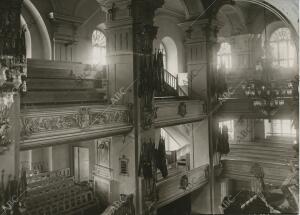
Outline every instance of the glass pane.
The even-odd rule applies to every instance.
[[[271,35],[270,40],[270,44],[272,53],[274,56],[273,66],[278,64],[283,67],[289,67],[293,66],[296,55],[295,46],[293,42],[292,41],[290,30],[287,28],[279,28]],[[278,46],[279,50],[277,48]]]
[[[287,59],[288,55],[287,49],[288,51],[287,43],[286,41],[282,41],[280,42],[279,43],[279,58],[282,59]]]
[[[92,42],[93,46],[97,46],[104,47],[106,46],[106,40],[105,36],[101,31],[97,30],[95,30],[92,35]]]
[[[272,55],[272,58],[275,60],[279,59],[278,58],[278,48],[276,43],[270,43],[270,47]]]
[[[291,134],[291,121],[289,120],[282,120],[282,133],[287,135],[290,134]]]
[[[217,67],[220,68],[223,66],[227,69],[230,69],[232,67],[231,62],[231,47],[229,43],[222,43],[219,51],[217,55]]]

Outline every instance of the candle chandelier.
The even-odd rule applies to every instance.
[[[284,106],[286,98],[290,98],[294,96],[297,86],[293,81],[284,82],[273,79],[274,70],[272,66],[272,55],[267,38],[266,27],[266,22],[265,25],[264,34],[264,39],[263,54],[261,58],[258,62],[256,66],[256,73],[262,75],[258,78],[245,81],[242,85],[242,88],[246,96],[252,99],[252,104],[254,109],[269,117],[274,115],[278,111],[279,107]],[[265,19],[265,9],[264,11],[264,21]]]
[[[25,81],[27,74],[26,58],[25,35],[25,28],[21,28],[20,19],[21,11],[23,0],[4,0],[0,6],[0,153],[5,150],[10,142],[8,137],[9,127],[9,113],[14,101],[14,94],[18,91],[26,92],[26,81]]]

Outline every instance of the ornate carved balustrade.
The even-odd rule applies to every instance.
[[[91,139],[125,133],[130,131],[132,127],[129,110],[126,106],[115,106],[93,105],[94,106],[55,108],[41,108],[34,110],[23,110],[21,114],[21,122],[22,126],[21,133],[21,149],[23,150],[31,148],[38,147],[45,145],[49,145],[63,143],[71,141],[75,141]]]

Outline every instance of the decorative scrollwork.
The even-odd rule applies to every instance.
[[[28,136],[39,133],[47,132],[51,132],[60,130],[71,129],[86,129],[90,128],[94,126],[99,126],[111,123],[129,123],[129,115],[127,110],[106,111],[100,112],[93,112],[87,107],[81,107],[78,112],[59,115],[47,116],[26,116],[21,119],[22,125],[22,136]]]

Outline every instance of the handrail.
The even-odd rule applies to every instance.
[[[166,83],[174,89],[177,90],[178,80],[179,79],[166,70],[164,70],[164,79]]]
[[[176,77],[172,74],[166,70],[164,70],[164,81],[171,87],[175,90],[177,91],[178,96],[187,96],[187,95],[183,89],[179,86],[178,80],[178,76]]]

